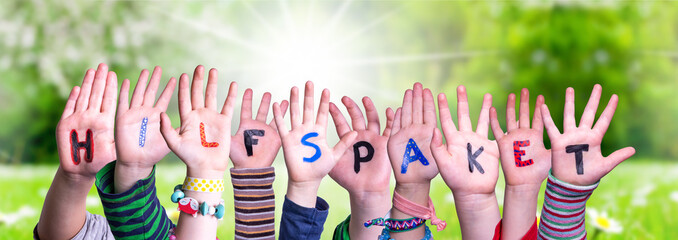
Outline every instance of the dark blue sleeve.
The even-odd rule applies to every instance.
[[[279,240],[295,239],[296,240],[316,240],[320,238],[323,231],[323,227],[328,215],[329,206],[326,201],[319,197],[317,199],[315,208],[306,208],[298,205],[285,197],[281,219]]]

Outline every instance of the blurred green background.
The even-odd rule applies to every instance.
[[[603,104],[614,93],[620,96],[619,108],[601,146],[605,155],[621,147],[634,146],[638,154],[606,177],[588,206],[607,212],[625,228],[621,234],[603,233],[595,237],[602,239],[664,239],[676,237],[678,206],[677,166],[678,150],[678,102],[675,97],[678,86],[676,67],[678,59],[678,3],[666,1],[355,1],[346,0],[110,1],[70,0],[66,1],[6,0],[0,2],[0,120],[0,184],[6,186],[1,195],[0,212],[0,231],[19,238],[29,238],[58,160],[54,132],[70,88],[79,85],[86,70],[104,61],[122,79],[129,78],[134,84],[142,68],[164,67],[163,83],[200,64],[220,70],[220,100],[225,97],[226,81],[238,81],[241,94],[245,88],[253,88],[256,100],[268,90],[277,102],[286,98],[290,87],[314,80],[317,89],[330,88],[333,102],[346,95],[355,99],[370,95],[379,109],[399,106],[404,90],[417,81],[454,101],[456,85],[464,84],[468,89],[472,115],[478,115],[483,93],[491,93],[502,120],[507,94],[529,88],[533,102],[538,94],[543,94],[557,124],[561,127],[565,88],[571,86],[576,90],[577,114],[581,114],[593,85],[599,82],[603,87]],[[325,180],[320,194],[332,205],[324,236],[328,239],[333,229],[349,212],[346,193],[330,180]],[[432,195],[450,224],[449,229],[434,235],[439,239],[460,239],[458,225],[447,187],[437,178]],[[182,179],[183,165],[171,154],[158,172],[160,193]],[[280,201],[285,191],[286,177],[282,161],[278,158],[276,189]],[[224,222],[218,235],[225,239],[232,238],[232,223]],[[175,94],[167,113],[178,122]],[[102,212],[93,191],[90,211]],[[504,184],[500,181],[497,188],[501,205]]]

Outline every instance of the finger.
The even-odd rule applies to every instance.
[[[625,147],[627,148],[620,149],[614,152],[607,157],[605,159],[606,167],[607,171],[605,172],[609,172],[617,166],[617,165],[631,157],[635,154],[635,149],[632,147]]]
[[[340,159],[343,154],[352,144],[355,140],[357,136],[358,135],[356,131],[352,131],[340,138],[340,141],[334,146],[332,152],[333,150],[334,159],[335,163]]]
[[[102,113],[108,113],[110,117],[115,115],[115,107],[118,96],[117,91],[118,91],[117,87],[118,83],[117,76],[115,72],[110,71],[107,76],[102,103],[100,111]]]
[[[217,101],[218,79],[218,73],[217,69],[213,68],[209,70],[208,76],[208,80],[206,89],[205,94],[205,107],[212,110],[216,112],[218,106],[217,105]],[[251,118],[251,114],[249,115],[250,117],[248,118]],[[250,108],[251,110],[251,105]]]
[[[91,90],[89,101],[88,109],[92,109],[100,113],[102,103],[102,99],[106,85],[107,80],[109,72],[106,64],[101,63],[98,67]]]
[[[418,82],[414,84],[413,89],[412,114],[412,120],[413,124],[422,124],[423,122],[423,88],[422,84]]]
[[[413,105],[412,107],[413,95],[413,91],[409,89],[405,91],[405,94],[403,100],[401,118],[401,128],[405,128],[411,125],[412,123]]]
[[[427,88],[428,89],[424,89],[423,98],[424,123],[427,124],[437,125],[437,121],[435,109],[435,105],[431,90]]]
[[[92,82],[94,81],[95,71],[92,69],[88,69],[83,79],[82,85],[81,85],[80,89],[80,93],[76,102],[75,112],[84,112],[88,107],[89,103],[89,99],[92,86]]]
[[[395,113],[394,118],[393,126],[391,132],[391,136],[395,135],[400,129],[401,127],[402,109],[403,108],[398,108]]]
[[[285,126],[283,117],[283,113],[281,110],[281,106],[277,102],[273,104],[273,107],[274,121],[276,125],[276,128],[281,138],[287,135],[288,133],[287,127]]]
[[[383,136],[387,137],[391,135],[391,133],[393,126],[394,122],[395,114],[391,108],[387,108],[386,111],[386,117],[387,119],[386,126],[383,132],[382,136]]]
[[[322,93],[321,94],[320,102],[316,119],[316,125],[319,125],[326,129],[328,118],[329,105],[330,93],[329,89],[323,89]]]
[[[179,147],[180,141],[180,136],[178,132],[173,128],[172,129],[171,121],[167,114],[163,112],[162,112],[160,118],[161,116],[160,126],[161,124],[161,133],[163,136],[169,148],[173,149],[177,149]]]
[[[587,128],[592,128],[593,124],[600,100],[602,91],[602,87],[598,84],[595,84],[590,97],[583,113],[582,117],[580,121],[580,127]]]
[[[330,103],[330,107],[329,110],[333,120],[336,130],[338,136],[341,137],[351,131],[351,130],[345,118],[339,109],[334,103]]]
[[[530,104],[529,92],[527,88],[523,88],[521,92],[519,111],[519,119],[518,123],[520,128],[524,128],[529,129],[530,127],[529,115],[530,115]]]
[[[231,82],[226,100],[225,99],[224,105],[222,109],[221,114],[225,115],[228,117],[229,121],[232,117],[233,110],[235,106],[237,99],[236,101],[237,95],[237,83],[235,82]]]
[[[543,121],[549,137],[552,141],[557,138],[560,134],[560,133],[552,118],[549,110],[547,105],[543,104],[541,108],[542,119]]]
[[[479,116],[478,123],[477,121],[476,133],[482,136],[486,137],[488,136],[489,114],[489,110],[492,106],[492,95],[488,93],[484,96],[483,102]]]
[[[193,74],[193,78],[191,88],[191,97],[192,109],[194,110],[205,107],[204,104],[205,101],[203,95],[203,86],[204,68],[202,65],[198,65],[195,69]]]
[[[497,112],[495,107],[492,107],[490,110],[490,122],[493,134],[496,140],[500,140],[504,135],[504,134],[503,130],[502,130],[498,120]]]
[[[287,100],[283,100],[281,104],[279,106],[281,110],[282,114],[283,119],[284,118],[286,114],[287,109],[289,105],[288,101]],[[275,123],[275,119],[272,119],[268,126],[270,126],[277,131],[277,124]]]
[[[346,96],[342,97],[342,103],[344,104],[351,119],[353,130],[364,130],[366,129],[365,120],[363,115],[362,112],[359,107],[353,100]]]
[[[140,74],[136,85],[132,95],[131,104],[130,108],[138,107],[142,105],[144,100],[144,96],[143,95],[146,88],[148,76],[149,76],[149,73],[147,69],[143,69]]]
[[[187,115],[192,111],[192,107],[190,97],[190,85],[187,73],[183,73],[180,77],[179,83],[178,100],[180,118],[182,123],[185,122]]]
[[[448,104],[448,101],[445,94],[441,92],[438,96],[438,107],[440,116],[440,120],[443,133],[447,138],[451,137],[457,130],[455,125],[452,119]]]
[[[470,118],[468,102],[467,97],[467,92],[464,86],[460,85],[457,89],[457,106],[458,104],[457,110],[459,129],[459,131],[465,131],[472,132],[472,126]]]
[[[156,66],[153,71],[151,75],[150,81],[146,90],[143,101],[143,105],[146,106],[154,106],[157,90],[159,88],[160,80],[162,76],[162,69],[158,66]]]
[[[68,117],[74,113],[75,109],[76,102],[80,92],[80,87],[78,86],[74,86],[71,91],[65,105],[63,113],[61,118],[62,120]]]
[[[443,137],[440,132],[437,128],[435,128],[433,134],[430,147],[431,148],[431,152],[438,167],[445,169],[450,162],[451,157],[449,152],[448,152],[447,148],[443,143]]]
[[[298,89],[296,86],[291,89],[290,96],[290,101],[291,121],[291,125],[292,129],[295,129],[296,127],[301,125],[301,116],[299,106],[299,96]]]
[[[508,95],[506,109],[506,120],[507,132],[509,132],[518,128],[516,120],[516,113],[515,109],[516,101],[516,96],[513,92]]]
[[[534,115],[532,123],[532,128],[543,132],[543,126],[541,106],[545,103],[544,97],[543,95],[539,95],[536,102]]]
[[[304,99],[303,112],[303,119],[302,124],[310,123],[313,121],[314,109],[314,86],[312,82],[311,81],[307,81],[305,87]]]
[[[265,92],[263,96],[262,97],[258,110],[256,118],[256,121],[265,122],[266,122],[268,113],[270,108],[271,96],[270,92]]]
[[[575,95],[574,90],[572,87],[568,87],[566,91],[566,95],[564,113],[564,132],[568,132],[568,131],[576,128],[575,111]]]
[[[380,130],[381,130],[380,125],[380,121],[378,112],[374,104],[370,98],[368,97],[363,97],[362,101],[365,109],[365,113],[367,118],[367,129],[376,133],[379,134]]]
[[[241,107],[240,116],[241,121],[247,119],[251,119],[252,117],[252,102],[253,94],[252,90],[248,88],[249,89],[246,89],[243,95],[242,103]]]
[[[615,113],[618,103],[618,96],[615,94],[613,94],[608,103],[606,107],[600,116],[593,129],[603,134],[606,132]]]
[[[176,86],[176,80],[173,76],[169,81],[165,87],[158,100],[156,103],[155,107],[161,109],[162,111],[166,111],[166,109],[167,109],[173,93]]]

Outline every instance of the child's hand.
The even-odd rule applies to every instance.
[[[488,139],[489,110],[492,103],[492,97],[489,93],[485,95],[476,130],[473,132],[470,117],[466,90],[464,86],[458,86],[457,91],[457,106],[459,131],[452,120],[445,94],[439,94],[438,103],[442,129],[446,140],[446,146],[442,141],[442,136],[437,129],[433,135],[432,149],[435,160],[439,167],[441,175],[454,194],[455,198],[476,194],[489,194],[493,196],[498,176],[498,161],[499,153],[496,143]]]
[[[367,127],[361,110],[355,102],[348,97],[343,97],[342,101],[351,117],[352,129],[359,133],[352,146],[347,149],[329,174],[335,181],[349,192],[351,207],[351,217],[348,230],[351,239],[374,239],[381,233],[381,229],[375,227],[365,228],[363,223],[372,219],[382,216],[389,211],[391,196],[389,187],[391,172],[390,164],[386,147],[394,119],[394,113],[389,107],[386,111],[387,122],[383,134],[380,134],[380,123],[378,113],[373,103],[369,97],[363,97],[363,103],[367,117]],[[330,111],[336,127],[337,134],[341,137],[346,135],[352,130],[343,115],[335,104],[330,103]]]
[[[115,172],[116,192],[126,191],[139,179],[147,177],[154,165],[170,152],[169,148],[160,132],[160,113],[165,112],[176,84],[176,80],[172,77],[155,104],[156,93],[159,85],[163,70],[159,67],[155,67],[147,88],[149,72],[145,69],[141,72],[130,103],[128,99],[130,87],[130,81],[126,78],[121,87],[116,120],[116,147],[118,159]]]
[[[506,118],[507,132],[505,135],[498,121],[496,109],[492,107],[490,112],[491,126],[499,148],[502,160],[501,162],[506,184],[509,186],[533,186],[538,190],[544,180],[547,176],[551,166],[550,151],[544,147],[543,138],[543,126],[540,107],[544,104],[544,99],[541,95],[537,97],[532,125],[530,129],[529,110],[530,110],[529,101],[529,92],[526,88],[521,91],[519,114],[519,121],[516,123],[515,114],[515,107],[516,97],[512,92],[508,97],[506,109]],[[516,149],[523,152],[515,152]]]
[[[230,146],[230,139],[231,119],[237,92],[237,84],[232,82],[221,113],[217,112],[217,70],[212,68],[209,72],[205,97],[203,97],[203,80],[204,70],[203,66],[199,66],[195,69],[191,91],[189,91],[189,80],[187,74],[181,74],[179,85],[179,110],[181,121],[181,126],[179,130],[173,129],[169,118],[164,112],[161,117],[161,131],[169,147],[187,165],[189,177],[195,177],[211,179],[221,179],[227,169]]]
[[[551,141],[552,151],[552,175],[558,179],[571,184],[584,186],[596,183],[620,163],[634,155],[635,150],[632,146],[618,150],[606,157],[602,156],[600,146],[604,135],[612,119],[618,103],[618,96],[613,94],[608,104],[595,125],[593,124],[601,95],[602,89],[600,85],[596,84],[593,90],[578,127],[576,124],[575,115],[574,90],[571,88],[567,88],[564,115],[564,133],[560,134],[559,130],[555,125],[546,104],[542,106],[543,120]]]
[[[315,120],[313,114],[314,106],[313,102],[314,96],[313,83],[309,81],[305,87],[305,95],[302,121],[299,106],[298,88],[293,87],[290,95],[291,124],[292,130],[289,132],[284,122],[281,106],[276,102],[273,107],[275,120],[282,142],[284,155],[289,177],[287,196],[290,200],[301,206],[311,208],[315,207],[317,191],[321,181],[335,165],[337,161],[355,139],[357,134],[353,132],[344,135],[332,149],[328,145],[326,139],[327,119],[330,93],[328,89],[323,90],[317,116]]]
[[[388,141],[388,152],[395,175],[396,181],[399,185],[424,184],[428,185],[433,178],[438,174],[438,169],[435,162],[432,157],[430,145],[434,129],[437,123],[434,107],[434,101],[430,89],[423,90],[421,83],[415,83],[413,89],[405,92],[402,108],[400,108],[396,111],[394,123],[390,138]]]
[[[115,104],[117,96],[117,78],[115,72],[109,72],[106,64],[100,64],[97,70],[89,69],[86,73],[81,87],[74,87],[70,94],[60,121],[57,126],[56,136],[61,168],[68,176],[76,178],[83,177],[92,179],[100,169],[108,163],[116,159],[114,133]]]
[[[365,120],[361,111],[357,104],[348,97],[343,97],[342,100],[347,109],[352,121],[353,130],[357,132],[357,136],[350,147],[343,153],[335,166],[329,174],[334,180],[348,191],[352,195],[363,195],[371,193],[377,193],[386,192],[389,196],[389,181],[391,173],[390,165],[386,148],[393,122],[394,114],[389,107],[386,112],[387,122],[383,134],[380,134],[380,125],[378,112],[370,98],[364,96],[363,103],[367,116],[367,127],[365,124]],[[337,134],[342,137],[350,133],[352,129],[349,125],[337,106],[330,102],[330,112],[335,123]],[[357,147],[359,156],[356,161],[355,152]],[[359,162],[363,160],[367,162]]]
[[[252,120],[252,97],[253,93],[251,89],[247,89],[243,96],[243,101],[241,107],[240,125],[238,131],[231,139],[231,147],[230,156],[235,168],[259,168],[271,166],[281,146],[281,141],[274,122],[266,123],[271,98],[271,94],[267,92],[263,95],[257,114],[256,119]],[[283,101],[281,106],[284,117],[288,105],[287,101]]]

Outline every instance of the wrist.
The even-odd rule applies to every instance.
[[[77,173],[70,173],[59,167],[56,173],[57,176],[61,176],[61,179],[67,183],[71,184],[72,185],[81,185],[92,182],[96,179],[94,175],[90,176],[84,175]]]
[[[430,182],[426,183],[397,183],[393,192],[397,192],[401,196],[413,202],[423,206],[428,206],[428,202],[430,189]]]
[[[373,192],[369,191],[356,193],[357,192],[349,193],[350,201],[352,206],[355,206],[359,208],[383,208],[390,209],[391,195],[390,191],[387,188],[386,190]]]
[[[316,204],[317,194],[320,185],[320,181],[313,181],[301,182],[289,181],[288,184],[287,194],[287,198],[291,201],[303,207],[310,208],[314,208]]]
[[[195,178],[210,179],[223,179],[225,174],[225,170],[216,170],[204,167],[187,167],[187,172],[186,176],[189,177]]]
[[[527,196],[538,195],[540,191],[541,186],[541,182],[540,184],[528,184],[512,185],[506,184],[505,188],[505,192],[507,193],[518,194],[523,196]]]
[[[494,191],[490,193],[453,193],[455,204],[457,211],[463,210],[464,211],[475,211],[479,212],[484,211],[490,209],[497,208],[498,204],[495,192]]]

